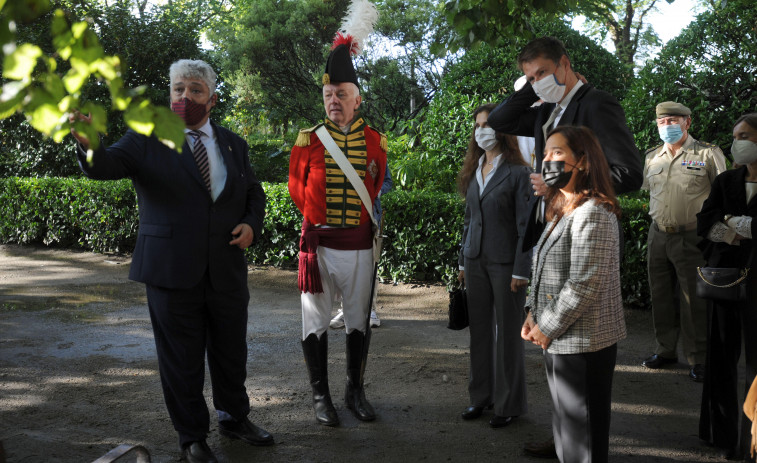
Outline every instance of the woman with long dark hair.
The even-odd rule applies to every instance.
[[[558,126],[548,134],[542,168],[542,176],[547,186],[545,218],[548,222],[534,250],[532,284],[526,304],[528,315],[521,332],[522,338],[543,348],[549,387],[553,403],[553,432],[557,456],[563,463],[588,461],[599,463],[608,461],[612,379],[617,355],[617,342],[626,336],[619,275],[618,228],[619,207],[610,178],[608,165],[598,141],[592,131],[586,127]]]
[[[494,408],[494,415],[488,423],[495,428],[507,426],[516,417],[527,412],[524,355],[524,348],[518,332],[524,316],[523,307],[530,270],[530,252],[522,253],[522,241],[530,210],[531,187],[529,178],[530,170],[521,156],[514,136],[497,133],[487,125],[487,116],[496,105],[490,104],[481,106],[473,112],[474,125],[463,167],[458,177],[458,188],[466,203],[462,245],[459,257],[460,272],[459,280],[466,285],[470,327],[470,368],[469,387],[470,405],[462,414],[463,419],[469,420],[478,418],[486,408]]]

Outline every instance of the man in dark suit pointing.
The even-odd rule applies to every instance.
[[[213,402],[218,415],[220,434],[256,445],[274,444],[272,435],[249,421],[250,403],[245,387],[247,352],[246,336],[249,295],[247,284],[247,266],[244,252],[261,234],[265,209],[265,194],[250,165],[247,143],[235,134],[209,120],[209,112],[216,102],[216,74],[207,63],[197,60],[179,60],[170,67],[172,110],[184,120],[186,140],[181,154],[163,144],[155,137],[144,136],[130,130],[113,146],[95,150],[90,164],[86,159],[89,140],[72,130],[80,146],[78,153],[81,168],[89,178],[103,180],[131,178],[137,193],[140,219],[139,232],[130,270],[130,279],[145,283],[165,401],[174,427],[178,432],[183,458],[190,462],[216,462],[215,457],[205,441],[209,428],[209,414],[203,393],[206,353],[213,389]]]

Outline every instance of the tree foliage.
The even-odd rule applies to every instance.
[[[220,52],[237,104],[233,112],[255,124],[269,120],[281,133],[291,126],[314,125],[324,117],[321,96],[321,80],[330,45],[349,4],[348,0],[323,1],[319,0],[241,0],[234,5],[231,16],[220,18],[211,26],[208,36]],[[396,129],[401,122],[413,117],[427,105],[437,88],[442,72],[443,60],[429,52],[430,43],[451,33],[433,0],[375,0],[379,14],[379,22],[374,33],[367,42],[364,53],[354,60],[364,102],[361,112],[377,129],[385,131]]]
[[[660,144],[656,128],[653,122],[655,105],[661,101],[674,100],[686,105],[692,110],[692,122],[691,133],[695,138],[727,147],[730,143],[733,123],[740,115],[757,110],[757,3],[750,0],[729,0],[720,8],[702,13],[677,37],[669,41],[662,49],[658,57],[651,61],[640,71],[623,103],[631,130],[635,135],[637,144],[642,150]]]
[[[379,22],[376,27],[375,40],[370,40],[360,67],[366,102],[365,113],[372,124],[386,131],[397,133],[407,130],[406,121],[413,119],[426,108],[437,92],[449,57],[441,58],[430,52],[432,44],[448,39],[453,34],[435,0],[377,0],[376,5],[380,12]]]
[[[279,127],[288,127],[290,122],[298,123],[303,120],[312,123],[323,117],[320,77],[323,73],[327,51],[325,44],[330,43],[337,29],[348,4],[349,0],[337,0],[326,2],[319,0],[281,0],[275,1],[241,0],[236,2],[231,15],[217,18],[208,32],[208,37],[222,53],[220,58],[238,108],[249,113],[252,120],[259,114]]]
[[[602,40],[609,36],[615,47],[615,54],[622,63],[632,68],[636,60],[647,58],[650,47],[657,47],[661,43],[659,37],[648,22],[650,16],[657,11],[658,0],[613,0],[609,2],[584,1],[577,4],[575,14],[586,15],[589,34]],[[669,4],[675,0],[664,0]]]
[[[540,18],[550,20],[558,20],[566,15],[587,17],[588,23],[588,32],[594,37],[602,40],[609,35],[616,49],[616,55],[621,62],[632,68],[638,52],[645,57],[649,47],[659,46],[659,38],[647,21],[659,0],[512,0],[505,2],[498,0],[450,0],[444,5],[448,20],[459,34],[445,42],[441,41],[436,44],[436,53],[441,53],[445,50],[474,47],[483,42],[494,46],[513,37],[531,38],[536,34],[535,23]],[[663,0],[671,4],[675,0]]]
[[[571,8],[576,6],[578,0],[510,0],[506,1],[498,0],[450,0],[445,3],[444,9],[449,22],[457,32],[457,36],[452,37],[446,42],[438,43],[434,50],[439,54],[446,50],[455,51],[461,48],[470,48],[482,43],[497,45],[500,41],[507,40],[512,37],[532,37],[534,32],[532,23],[536,14],[551,18],[560,18],[569,12]]]
[[[482,45],[471,50],[450,66],[441,84],[440,90],[431,104],[421,127],[421,147],[392,160],[392,166],[401,186],[408,188],[418,187],[439,189],[443,191],[454,191],[456,175],[460,168],[472,129],[471,113],[479,104],[503,101],[513,90],[513,84],[522,74],[517,68],[517,56],[529,38],[515,38],[498,46]],[[590,39],[571,29],[565,22],[536,20],[533,24],[535,33],[540,36],[550,35],[559,38],[565,43],[573,69],[584,75],[592,85],[608,92],[620,99],[624,97],[633,75],[613,55]]]
[[[69,114],[76,110],[92,114],[92,125],[76,121],[73,126],[91,140],[94,149],[99,142],[98,134],[107,131],[106,109],[100,104],[84,98],[82,90],[92,78],[98,85],[107,89],[109,99],[114,107],[123,112],[126,125],[141,133],[153,134],[171,146],[180,146],[183,139],[183,122],[167,108],[156,106],[142,96],[143,89],[128,89],[124,84],[120,57],[106,54],[96,34],[88,22],[78,20],[72,11],[67,12],[60,8],[45,16],[52,6],[47,0],[18,0],[7,3],[0,0],[0,42],[3,54],[3,85],[0,97],[0,120],[22,112],[33,128],[60,143],[72,126],[68,120]],[[17,37],[17,27],[32,23],[42,15],[42,21],[50,21],[51,55],[47,43],[41,48],[37,43],[20,41]]]
[[[187,18],[196,18],[186,9],[196,6],[195,2],[175,3],[171,6],[148,8],[146,3],[137,3],[133,0],[117,0],[106,7],[98,2],[75,3],[65,0],[57,4],[71,22],[86,20],[90,30],[99,35],[98,40],[104,54],[119,57],[119,76],[124,87],[138,89],[140,101],[149,100],[165,106],[169,97],[168,65],[177,59],[184,58],[210,60],[199,46],[199,18],[188,22]],[[32,128],[24,115],[19,114],[0,121],[0,175],[73,175],[79,172],[73,153],[74,147],[71,143],[59,144]],[[79,101],[100,106],[108,117],[102,140],[109,145],[121,136],[127,128],[124,118],[119,117],[120,108],[113,104],[112,92],[102,79],[89,78],[85,81],[78,93]],[[16,41],[24,43],[38,44],[46,55],[53,56],[55,52],[53,42],[49,40],[54,13],[50,12],[36,20],[16,26]],[[57,60],[59,73],[70,68],[68,62]],[[214,111],[222,112],[226,104],[222,97]]]

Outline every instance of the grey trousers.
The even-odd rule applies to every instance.
[[[465,259],[465,276],[469,312],[470,334],[470,363],[469,392],[471,405],[485,407],[492,404],[496,415],[503,416],[520,416],[527,412],[524,347],[520,332],[525,316],[523,309],[525,302],[525,287],[514,294],[510,288],[513,264],[486,263],[486,257],[474,259]]]

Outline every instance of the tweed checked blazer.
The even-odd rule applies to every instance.
[[[534,320],[544,334],[552,339],[547,351],[552,354],[573,354],[599,351],[626,337],[626,332],[620,286],[618,243],[618,224],[616,216],[591,199],[556,222],[552,221],[546,226],[535,248],[531,289],[526,304],[526,310],[530,310]]]

